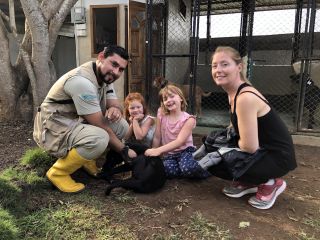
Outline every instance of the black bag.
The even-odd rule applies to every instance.
[[[222,159],[222,163],[225,166],[229,173],[233,178],[233,179],[237,179],[243,175],[252,165],[258,161],[263,157],[264,157],[267,151],[263,148],[259,149],[254,153],[253,154],[236,150],[235,149],[227,152],[221,155]]]
[[[204,144],[208,153],[216,151],[222,147],[236,148],[238,145],[239,136],[238,135],[235,131],[233,127],[232,127],[224,129],[210,132],[210,133],[203,141]]]

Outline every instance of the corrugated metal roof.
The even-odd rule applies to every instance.
[[[208,7],[209,6],[211,6],[211,12],[210,10],[211,15],[217,14],[236,13],[241,12],[242,5],[242,1],[226,0],[220,0],[216,1],[212,0],[211,1],[205,0],[200,0],[200,15],[207,15],[207,11]],[[289,9],[296,8],[296,0],[275,0],[271,1],[265,0],[256,0],[255,3],[255,11],[275,10],[284,9]],[[212,3],[210,5],[207,3],[210,2]]]

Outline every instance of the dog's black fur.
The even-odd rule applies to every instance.
[[[161,157],[146,157],[143,152],[148,148],[142,145],[132,145],[129,147],[137,152],[138,156],[130,161],[124,158],[121,154],[116,152],[112,150],[109,151],[106,157],[106,161],[103,166],[102,171],[98,176],[110,182],[110,184],[107,188],[105,194],[109,195],[113,189],[119,187],[141,193],[148,193],[153,192],[161,188],[165,184],[166,180],[165,170],[163,164]],[[132,176],[128,179],[121,180],[112,178],[114,174],[125,172],[131,171]],[[115,167],[117,165],[123,163],[122,165]]]

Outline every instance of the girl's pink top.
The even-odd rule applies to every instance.
[[[186,121],[190,118],[195,118],[194,116],[189,114],[186,112],[182,112],[182,117],[178,120],[175,122],[169,122],[169,118],[167,117],[170,115],[165,115],[161,112],[163,111],[158,111],[157,117],[158,117],[160,121],[161,141],[161,145],[164,145],[171,142],[177,138],[180,132]],[[168,154],[174,154],[179,152],[185,149],[190,146],[194,147],[192,133],[188,136],[188,137],[185,143],[176,149],[167,153]],[[194,126],[195,127],[196,125],[196,121]]]

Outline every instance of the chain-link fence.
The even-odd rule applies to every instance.
[[[156,110],[159,105],[159,99],[156,97],[162,80],[158,77],[161,77],[180,86],[184,84],[189,84],[193,69],[195,64],[191,65],[194,61],[195,53],[195,45],[192,40],[194,37],[194,30],[192,30],[192,20],[196,18],[191,15],[195,12],[191,10],[192,2],[191,0],[172,1],[156,0],[150,2],[148,6],[148,22],[149,20],[148,31],[149,54],[147,54],[148,60],[147,67],[147,71],[149,74],[149,82],[158,79],[157,86],[152,86],[149,92],[151,101],[149,101],[152,110]],[[189,89],[185,88],[184,94],[189,98]],[[190,107],[194,106],[191,102]]]
[[[168,80],[180,85],[187,84],[192,87],[181,87],[189,90],[185,93],[189,101],[189,111],[198,115],[197,124],[201,126],[226,126],[229,122],[229,109],[227,95],[213,83],[211,75],[211,54],[218,45],[227,45],[238,49],[247,64],[247,76],[250,81],[268,100],[277,111],[285,122],[291,132],[304,131],[315,133],[320,133],[320,9],[318,1],[314,0],[301,1],[291,0],[258,1],[250,0],[237,1],[179,0],[159,1],[148,1],[148,18],[150,31],[148,36],[149,48],[148,62],[149,70],[147,74],[148,81],[153,81],[157,76],[161,76]],[[158,105],[158,97],[150,97],[154,110]],[[149,90],[150,96],[157,95],[158,90],[153,87]]]

